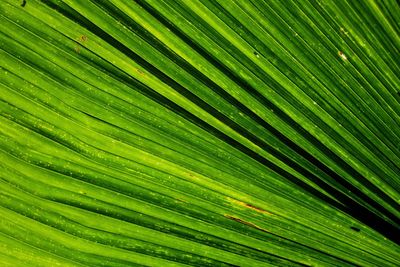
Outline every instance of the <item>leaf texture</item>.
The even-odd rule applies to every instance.
[[[2,266],[385,266],[400,266],[400,5],[396,0],[329,1],[197,0],[78,1],[74,0],[5,0],[0,2],[0,260]]]

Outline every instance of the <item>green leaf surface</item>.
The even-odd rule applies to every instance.
[[[74,0],[5,0],[0,2],[0,263],[4,266],[370,266],[400,266],[400,5],[396,0],[329,1],[197,0],[78,1]]]

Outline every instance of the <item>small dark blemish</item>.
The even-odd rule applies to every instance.
[[[355,231],[358,232],[360,232],[360,229],[356,227],[351,226],[350,228]]]
[[[245,205],[246,207],[262,213],[265,213],[266,211],[262,209],[247,203]]]
[[[27,3],[26,0],[23,0],[21,6],[21,7],[25,7],[26,3]]]
[[[84,42],[88,41],[87,40],[87,36],[83,35],[82,34],[79,38],[79,41]]]
[[[239,218],[225,214],[224,217],[225,217],[232,220],[237,222],[251,227],[261,231],[269,233],[269,231],[267,231],[267,230],[260,227],[250,222],[245,221]]]
[[[258,59],[259,57],[259,53],[255,51],[253,53]]]
[[[344,61],[347,61],[347,57],[342,51],[338,51],[338,54],[340,58]]]

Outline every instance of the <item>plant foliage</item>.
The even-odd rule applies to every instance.
[[[400,266],[400,5],[396,0],[303,0],[287,1],[245,0],[90,0],[1,0],[0,8],[0,266],[370,266]]]

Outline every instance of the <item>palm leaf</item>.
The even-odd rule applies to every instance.
[[[3,266],[400,266],[400,126],[400,64],[400,7],[395,0],[329,1],[276,1],[140,0],[136,1],[6,0],[0,2],[1,75],[0,84],[0,240],[0,261]]]

